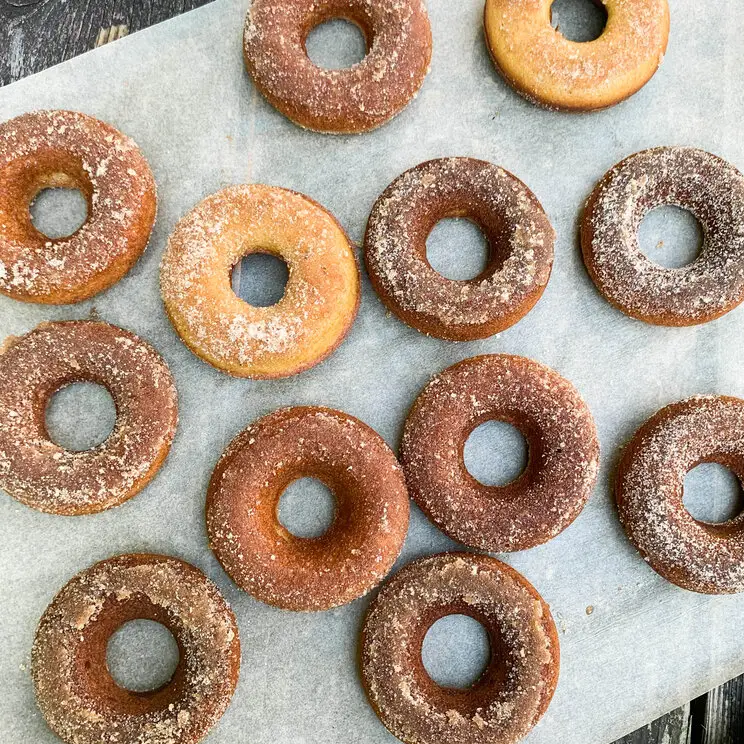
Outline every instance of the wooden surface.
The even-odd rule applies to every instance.
[[[44,69],[93,48],[97,41],[121,34],[118,29],[112,34],[107,31],[113,27],[124,26],[132,33],[204,4],[209,0],[0,0],[0,86]],[[616,744],[737,744],[744,741],[744,677],[740,677],[622,739]]]

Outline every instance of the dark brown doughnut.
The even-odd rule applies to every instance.
[[[708,322],[732,310],[744,300],[744,176],[729,163],[707,152],[687,147],[659,147],[634,154],[613,167],[602,179],[588,200],[582,222],[581,241],[585,264],[592,279],[603,296],[625,314],[652,324],[671,326],[687,326]],[[654,263],[640,251],[637,234],[641,221],[649,211],[662,205],[674,205],[690,211],[703,226],[704,239],[701,253],[695,261],[681,268],[667,268]]]
[[[411,497],[444,533],[465,545],[492,552],[524,550],[546,542],[568,527],[581,512],[593,489],[597,475],[599,447],[592,414],[572,384],[550,368],[523,357],[504,355],[486,355],[463,360],[433,378],[416,400],[406,422],[401,445],[401,459]],[[475,428],[489,420],[502,420],[518,428],[528,442],[529,454],[526,470],[514,481],[504,486],[486,486],[476,480],[466,469],[463,456],[464,445]]]
[[[415,97],[429,69],[432,47],[431,29],[424,0],[282,0],[251,0],[244,31],[244,57],[246,66],[258,89],[275,108],[300,126],[327,133],[357,133],[377,128],[395,116]],[[339,17],[357,25],[365,36],[368,52],[362,61],[346,69],[327,69],[316,66],[308,57],[305,43],[310,30],[325,22]]]
[[[131,139],[104,122],[83,114],[69,111],[36,111],[0,124],[0,292],[15,299],[28,302],[58,304],[78,302],[99,293],[121,279],[132,267],[147,246],[156,213],[156,189],[153,175],[145,158]],[[39,232],[32,224],[29,207],[40,190],[55,187],[79,189],[88,201],[88,219],[76,232],[67,237],[52,239]]]
[[[160,555],[133,554],[115,557],[95,564],[66,583],[42,616],[32,650],[32,672],[38,704],[50,728],[68,744],[145,744],[197,744],[226,711],[238,680],[240,661],[240,643],[236,619],[215,585],[196,568],[180,560]],[[108,640],[121,625],[136,619],[149,619],[168,627],[177,641],[181,658],[171,680],[159,689],[147,692],[134,692],[118,686],[107,669],[106,658]]]
[[[206,514],[210,547],[234,582],[259,600],[281,608],[298,611],[319,611],[352,602],[378,584],[386,576],[400,553],[408,527],[409,505],[404,478],[394,454],[376,432],[352,416],[325,408],[301,407],[279,410],[258,420],[235,438],[218,463],[209,485]],[[316,477],[332,491],[337,501],[335,520],[327,532],[319,538],[303,538],[293,535],[280,524],[276,511],[281,494],[293,481],[303,477]]]
[[[365,261],[372,284],[385,305],[404,322],[422,332],[446,340],[462,341],[485,338],[508,328],[528,313],[540,298],[549,280],[553,261],[554,230],[536,197],[525,185],[510,173],[488,162],[467,158],[447,158],[423,163],[399,176],[383,193],[374,206],[368,222],[365,240]],[[426,258],[426,239],[437,222],[448,217],[467,217],[483,230],[489,244],[490,254],[488,266],[480,276],[468,281],[450,280],[435,271]]]
[[[138,493],[154,476],[168,453],[177,425],[177,395],[173,380],[165,361],[152,347],[131,333],[107,323],[91,321],[44,322],[25,336],[7,338],[0,354],[0,488],[27,506],[53,514],[74,515],[98,512],[120,504]],[[116,405],[116,425],[106,441],[90,450],[72,451],[62,448],[50,439],[45,422],[46,407],[53,394],[68,384],[81,381],[97,383],[109,391]]]
[[[361,646],[363,683],[371,705],[390,732],[408,744],[514,744],[526,736],[547,709],[558,681],[560,656],[557,632],[548,606],[524,576],[492,557],[463,553],[451,553],[424,558],[406,566],[384,585],[369,611],[363,627]],[[488,632],[491,648],[491,662],[479,680],[469,689],[444,688],[434,683],[424,668],[420,654],[427,630],[438,620],[450,614],[465,614],[480,622]]]
[[[719,463],[733,471],[740,481],[744,481],[744,400],[723,396],[698,396],[666,406],[644,423],[625,449],[616,477],[615,492],[621,521],[630,539],[651,567],[669,581],[687,590],[710,594],[738,593],[744,591],[744,512],[724,523],[708,523],[695,519],[684,506],[683,495],[685,475],[700,463],[709,462]]]

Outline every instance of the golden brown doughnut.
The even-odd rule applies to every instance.
[[[291,376],[320,363],[336,349],[352,326],[360,302],[360,276],[352,245],[337,220],[316,202],[297,192],[261,185],[244,185],[227,188],[206,198],[178,223],[169,241],[161,266],[161,291],[168,316],[184,342],[199,358],[234,376],[262,379]],[[230,284],[232,268],[245,256],[252,253],[272,253],[286,262],[290,274],[283,298],[271,307],[254,307],[235,295]]]
[[[41,618],[32,650],[32,670],[37,702],[50,728],[67,744],[197,744],[224,714],[237,684],[240,664],[240,643],[236,619],[215,585],[195,567],[178,559],[159,555],[129,554],[101,561],[76,576],[58,593]],[[106,656],[108,640],[121,625],[136,619],[148,619],[164,625],[175,636],[181,657],[171,680],[159,689],[146,692],[134,692],[118,686],[107,669]]]
[[[164,360],[155,350],[132,333],[103,322],[87,321],[44,322],[25,336],[7,338],[0,354],[0,488],[26,505],[44,512],[66,515],[77,515],[98,512],[120,504],[138,493],[154,476],[168,453],[177,425],[177,394],[172,377]],[[113,431],[103,443],[87,451],[69,451],[50,440],[45,423],[46,407],[53,394],[68,384],[81,381],[96,383],[105,387],[115,401],[117,418]]]
[[[572,384],[550,368],[523,357],[504,355],[485,355],[463,360],[434,377],[417,398],[407,419],[401,444],[401,459],[411,497],[445,534],[469,546],[491,552],[524,550],[546,542],[568,527],[581,512],[593,489],[597,475],[599,447],[592,414]],[[529,451],[528,462],[523,474],[506,486],[486,486],[475,479],[466,469],[463,456],[464,444],[476,427],[488,420],[502,420],[518,428],[527,440]]]
[[[18,300],[39,303],[60,304],[77,302],[95,295],[120,280],[135,263],[147,245],[156,215],[156,189],[153,175],[145,158],[132,140],[106,123],[86,115],[69,111],[36,111],[0,124],[0,292]],[[40,190],[60,187],[80,190],[88,201],[88,219],[76,232],[67,237],[52,239],[39,232],[32,224],[29,207]]]
[[[644,423],[626,447],[616,476],[615,493],[621,521],[631,541],[654,570],[669,581],[687,590],[710,594],[744,592],[744,513],[724,523],[708,523],[696,519],[686,510],[683,501],[685,475],[700,463],[715,462],[732,470],[741,482],[744,477],[744,400],[723,396],[697,396],[666,406]]]
[[[634,94],[647,83],[661,65],[667,46],[670,22],[668,0],[593,0],[596,4],[604,7],[607,13],[607,23],[603,32],[595,41],[573,42],[551,26],[551,8],[554,0],[486,0],[484,21],[487,44],[495,65],[506,81],[528,100],[552,109],[585,111],[612,106]]]
[[[431,27],[423,0],[283,0],[252,0],[244,28],[244,58],[246,66],[259,90],[273,106],[295,123],[303,127],[327,133],[358,133],[377,128],[395,116],[415,97],[429,69],[432,49]],[[318,25],[338,17],[358,25],[367,42],[367,55],[361,62],[345,69],[327,69],[316,66],[308,57],[305,45],[308,34]]]
[[[612,168],[596,186],[586,205],[581,226],[581,242],[585,265],[596,286],[606,299],[627,315],[649,323],[668,326],[687,326],[708,322],[729,312],[744,301],[744,176],[733,165],[705,151],[687,147],[658,147],[631,155]],[[695,261],[680,268],[667,268],[654,263],[641,252],[637,237],[640,223],[651,209],[670,204],[689,210],[702,224],[704,238],[701,253]]]
[[[384,304],[403,321],[422,332],[446,340],[463,341],[485,338],[508,328],[528,313],[540,298],[549,280],[553,261],[554,230],[536,197],[525,185],[510,173],[485,161],[460,157],[427,161],[405,172],[386,189],[375,204],[369,219],[365,239],[365,259],[371,282]],[[438,221],[450,217],[468,217],[481,227],[488,241],[490,252],[488,264],[482,275],[467,281],[449,280],[432,268],[427,259],[426,239]]]
[[[221,458],[209,484],[206,515],[210,546],[230,577],[243,589],[267,604],[295,611],[319,611],[342,605],[361,597],[384,578],[399,555],[408,527],[409,505],[404,478],[394,454],[379,435],[363,423],[347,414],[324,408],[300,407],[279,410],[258,420],[234,439]],[[336,497],[336,514],[332,526],[320,538],[301,538],[290,533],[278,520],[277,509],[280,496],[291,482],[303,477],[315,477],[324,483]]]
[[[385,584],[371,606],[363,627],[361,645],[362,678],[369,701],[388,730],[407,744],[517,744],[546,712],[558,681],[560,658],[558,636],[549,608],[531,584],[512,568],[489,556],[464,553],[450,553],[423,558],[404,567]],[[488,668],[474,685],[466,689],[439,687],[428,675],[421,660],[422,643],[429,628],[442,617],[454,614],[468,615],[481,623],[487,629],[492,652]]]

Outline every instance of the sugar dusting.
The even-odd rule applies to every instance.
[[[446,534],[469,546],[494,552],[523,550],[545,542],[563,531],[580,514],[596,483],[600,447],[591,413],[572,384],[548,367],[520,356],[486,355],[465,360],[434,377],[418,397],[407,419],[401,444],[401,455],[410,495]],[[509,422],[521,430],[529,444],[529,462],[523,475],[507,486],[483,486],[468,473],[463,460],[464,442],[476,426],[491,418]]]
[[[385,585],[369,610],[363,629],[362,652],[363,679],[368,697],[387,729],[407,744],[436,744],[445,741],[455,744],[515,744],[527,734],[547,708],[557,680],[559,652],[555,630],[548,607],[521,576],[492,557],[460,553],[426,557],[406,566]],[[492,656],[504,676],[485,673],[481,681],[468,691],[455,691],[434,685],[423,667],[419,650],[427,628],[438,618],[453,613],[470,614],[484,624],[499,645]]]

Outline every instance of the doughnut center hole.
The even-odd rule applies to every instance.
[[[488,667],[491,657],[491,649],[488,632],[482,624],[468,615],[454,614],[439,619],[430,627],[423,640],[421,655],[425,671],[435,683],[443,687],[465,689],[472,687],[482,676]]]
[[[489,243],[479,226],[468,218],[446,218],[437,222],[427,238],[426,247],[426,256],[429,263],[436,272],[448,279],[463,281],[472,280],[484,273],[488,265],[490,252]]]
[[[600,37],[606,28],[608,17],[607,11],[600,0],[554,0],[551,9],[551,24],[562,36],[571,41],[580,43],[593,41]]]
[[[666,268],[681,268],[694,262],[700,254],[703,244],[703,229],[696,217],[689,211],[673,205],[663,205],[650,210],[643,219],[639,227],[638,236],[640,250],[651,262]]]
[[[58,187],[44,188],[34,197],[29,206],[29,211],[32,223],[37,230],[48,238],[54,240],[69,237],[79,230],[88,218],[88,200],[82,191],[76,188]]]
[[[283,527],[296,537],[308,539],[318,538],[324,535],[330,528],[335,518],[337,505],[335,497],[330,489],[321,481],[311,477],[303,477],[294,481],[285,489],[280,498],[277,509],[278,520]]]
[[[57,391],[48,402],[45,415],[47,432],[52,441],[62,448],[73,451],[82,451],[92,449],[106,441],[113,430],[116,422],[116,406],[110,393],[104,386],[88,382],[77,382],[64,387]]]
[[[684,483],[683,496],[684,506],[694,519],[711,524],[720,524],[733,519],[744,511],[744,495],[740,481],[732,471],[718,463],[702,463],[687,473]]]
[[[247,303],[255,307],[267,307],[277,304],[284,296],[289,278],[289,270],[285,261],[275,255],[264,252],[256,252],[243,257],[233,268],[231,279],[232,287],[235,294]]]
[[[319,24],[310,31],[305,42],[306,52],[311,61],[318,67],[326,69],[340,69],[349,68],[361,62],[366,56],[368,52],[367,42],[364,34],[358,25],[350,20],[335,18]]]
[[[467,470],[477,481],[486,486],[504,486],[516,480],[526,469],[528,458],[528,444],[522,433],[515,427],[508,423],[497,420],[490,420],[480,425],[473,430],[465,443],[463,454],[464,463]]]
[[[124,623],[109,639],[106,652],[106,661],[109,672],[118,686],[134,692],[149,692],[160,689],[168,684],[176,671],[180,657],[178,645],[172,633],[163,624],[142,618]]]

